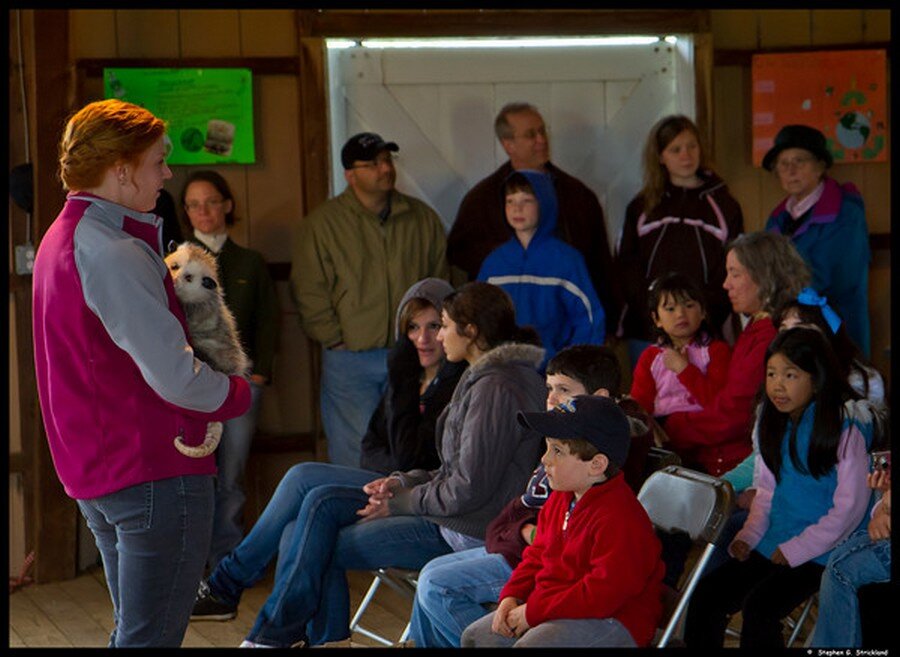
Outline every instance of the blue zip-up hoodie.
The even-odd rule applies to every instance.
[[[558,211],[557,201],[552,181],[547,175],[537,171],[520,170],[532,186],[539,205],[539,225],[526,250],[515,235],[508,241],[495,249],[485,260],[477,279],[502,287],[513,299],[519,325],[533,325],[540,335],[546,353],[544,364],[558,351],[573,344],[603,344],[605,337],[605,313],[591,281],[584,258],[578,250],[555,237]]]

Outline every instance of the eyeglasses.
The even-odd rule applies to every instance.
[[[208,199],[202,202],[196,201],[185,203],[185,208],[190,211],[195,211],[203,207],[215,209],[222,205],[225,202],[224,199]]]
[[[515,139],[535,140],[538,136],[547,137],[547,132],[545,126],[541,126],[537,128],[530,129],[520,134],[512,136]]]
[[[350,167],[352,169],[373,169],[385,164],[392,166],[397,157],[388,153],[386,154],[380,155],[371,161],[360,164],[356,164]]]
[[[784,172],[792,169],[795,167],[800,168],[812,162],[815,158],[808,156],[798,156],[790,159],[786,158],[778,161],[775,166],[775,169],[780,172]]]

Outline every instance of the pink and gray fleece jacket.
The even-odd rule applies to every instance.
[[[180,454],[173,446],[173,439],[180,434],[187,445],[201,444],[209,421],[227,420],[247,412],[251,400],[248,381],[218,373],[196,359],[191,348],[185,319],[161,253],[161,219],[151,213],[139,213],[87,193],[72,194],[41,242],[36,256],[33,281],[33,327],[35,366],[41,410],[54,466],[69,497],[90,500],[141,483],[183,475],[212,474],[216,472],[214,456],[195,459]]]

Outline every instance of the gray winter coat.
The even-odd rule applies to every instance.
[[[516,419],[517,411],[545,411],[546,395],[545,382],[537,370],[545,352],[541,347],[517,343],[508,343],[492,349],[463,374],[448,405],[437,421],[436,436],[442,466],[432,471],[418,470],[391,473],[400,478],[403,485],[388,502],[391,515],[418,515],[460,533],[483,539],[487,525],[514,496],[520,495],[538,462],[542,449],[542,436],[520,426]]]

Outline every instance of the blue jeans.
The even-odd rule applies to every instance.
[[[621,622],[613,618],[557,619],[545,621],[529,629],[519,638],[509,638],[492,632],[491,628],[494,612],[477,620],[464,631],[461,641],[462,648],[584,648],[588,647],[611,648],[635,648],[636,644],[633,638]]]
[[[113,606],[114,628],[110,636],[109,647],[180,647],[187,627],[208,552],[214,506],[214,484],[212,475],[192,475],[142,483],[98,498],[76,501],[94,537],[103,562],[104,571]]]
[[[251,382],[251,405],[247,413],[223,423],[223,436],[215,453],[218,472],[216,481],[215,504],[212,538],[207,567],[211,572],[220,560],[238,544],[244,535],[243,522],[243,511],[246,498],[244,487],[244,479],[245,469],[256,427],[263,387]]]
[[[442,556],[428,562],[419,574],[416,595],[412,610],[410,636],[416,647],[458,648],[463,630],[476,620],[489,613],[484,604],[498,602],[500,592],[512,573],[512,569],[502,555],[495,553],[488,553],[483,546]]]
[[[320,400],[322,421],[327,440],[330,463],[358,469],[360,463],[361,441],[366,432],[369,422],[385,391],[387,379],[387,349],[375,349],[363,351],[333,350],[323,349]]]
[[[246,638],[252,642],[286,647],[306,637],[313,644],[347,638],[349,634],[349,593],[345,573],[347,569],[369,570],[384,566],[418,569],[432,557],[450,550],[434,524],[417,517],[405,516],[388,518],[357,524],[356,511],[364,507],[368,499],[361,486],[383,475],[359,469],[312,462],[297,464],[286,473],[256,524],[240,544],[219,563],[208,582],[214,595],[236,605],[243,590],[261,579],[269,563],[278,553],[274,586]]]
[[[444,539],[437,524],[418,516],[394,516],[348,526],[340,531],[331,564],[323,585],[322,606],[308,626],[308,633],[312,644],[349,638],[349,620],[350,614],[349,593],[345,572],[349,570],[372,570],[385,567],[393,567],[411,570],[419,570],[435,557],[451,552],[452,548]]]
[[[368,471],[322,463],[306,462],[293,466],[282,478],[269,502],[252,529],[233,551],[220,561],[207,582],[215,595],[226,601],[237,604],[244,589],[252,586],[264,576],[267,566],[277,554],[275,585],[259,614],[257,624],[266,619],[278,619],[286,614],[294,616],[294,632],[287,646],[304,637],[306,623],[318,607],[318,591],[334,550],[338,529],[358,521],[356,511],[364,507],[368,499],[361,487],[382,475]],[[300,603],[311,606],[298,616],[290,597],[295,590],[310,591]]]
[[[865,584],[889,581],[891,565],[891,539],[873,541],[869,538],[867,529],[856,532],[832,551],[822,578],[819,593],[817,622],[812,636],[811,648],[862,648],[862,636],[859,603],[857,595],[858,588]]]

